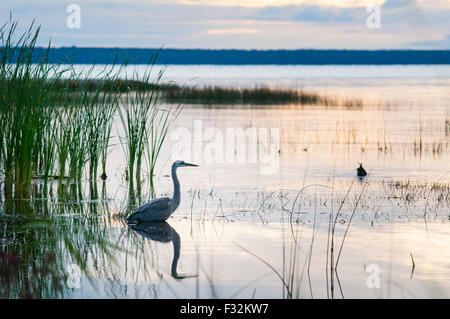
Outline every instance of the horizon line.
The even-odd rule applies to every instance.
[[[71,46],[50,46],[50,49],[74,49],[72,48],[81,49],[117,49],[124,50],[128,49],[147,50],[186,50],[219,51],[259,51],[263,52],[272,51],[363,51],[367,52],[382,51],[421,51],[425,52],[434,51],[450,51],[450,49],[415,49],[411,48],[385,49],[345,49],[331,48],[327,49],[319,48],[309,48],[287,49],[280,48],[278,49],[261,49],[221,48],[185,48],[163,47],[135,47],[137,46],[130,47],[108,46],[79,46],[73,45]],[[37,46],[34,48],[48,49],[48,46]]]

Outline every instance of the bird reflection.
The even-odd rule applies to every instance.
[[[140,235],[150,240],[160,242],[166,243],[173,242],[173,250],[174,250],[172,263],[171,268],[171,275],[176,279],[182,279],[191,277],[195,277],[197,275],[183,274],[177,274],[177,266],[180,255],[181,243],[180,237],[176,230],[172,227],[166,222],[142,222],[138,224],[130,225],[128,226],[135,231]]]

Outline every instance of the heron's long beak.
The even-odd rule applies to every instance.
[[[198,165],[189,163],[183,163],[183,166],[187,166],[198,167]]]

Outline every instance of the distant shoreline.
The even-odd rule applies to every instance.
[[[62,47],[58,48],[51,48],[48,54],[48,62],[53,63],[84,64],[109,64],[114,62],[118,64],[152,64],[157,53],[156,64],[189,65],[421,65],[435,65],[450,64],[450,50],[314,50],[310,49],[298,50],[218,50],[200,49],[169,49],[147,48],[107,48]],[[39,52],[47,48],[35,48],[34,60],[39,62]]]

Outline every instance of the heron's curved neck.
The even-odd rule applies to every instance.
[[[177,177],[177,172],[176,174],[177,167],[175,166],[173,167],[172,168],[172,173],[171,171],[174,186],[173,199],[173,205],[174,203],[173,209],[175,209],[179,206],[180,200],[180,185],[179,181]]]

